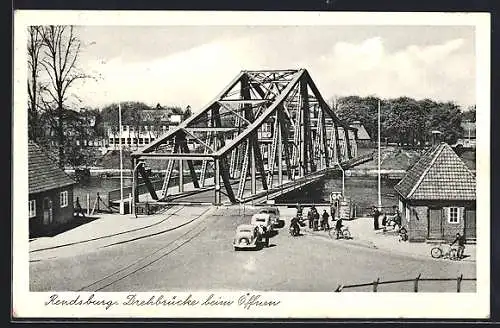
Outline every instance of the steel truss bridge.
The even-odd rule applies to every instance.
[[[262,197],[271,198],[317,180],[330,171],[355,165],[357,155],[356,130],[340,120],[322,97],[306,69],[288,70],[241,71],[221,93],[203,109],[148,145],[132,154],[134,181],[132,189],[134,205],[139,202],[137,184],[139,173],[148,188],[151,198],[157,202],[168,202],[171,196],[189,192],[213,191],[212,204],[248,202]],[[154,161],[160,163],[164,168],[162,188],[152,186],[149,176],[142,163]],[[190,175],[178,174],[185,171],[186,163]]]

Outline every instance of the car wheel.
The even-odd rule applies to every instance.
[[[248,245],[249,243],[249,242],[248,238],[241,238],[239,241],[240,245],[242,243],[244,243]]]

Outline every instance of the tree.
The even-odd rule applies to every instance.
[[[38,138],[40,127],[39,122],[38,99],[40,91],[39,86],[40,54],[43,44],[42,31],[39,26],[30,26],[28,29],[28,42],[27,46],[28,60],[28,79],[27,83],[28,89],[28,135],[30,139],[36,142]]]
[[[467,110],[462,113],[462,120],[465,121],[476,122],[476,106],[474,105],[475,106],[470,106]]]
[[[188,105],[186,108],[185,112],[183,114],[183,120],[185,120],[191,116],[192,114],[191,107]]]
[[[459,107],[455,104],[451,102],[441,103],[432,110],[430,114],[430,129],[442,132],[442,137],[444,141],[450,144],[454,144],[463,133],[463,129],[461,125],[462,121],[462,114]]]
[[[43,101],[45,105],[45,110],[49,111],[55,119],[55,123],[52,127],[55,132],[58,145],[59,165],[64,167],[65,161],[65,135],[64,126],[66,103],[68,101],[70,89],[74,86],[75,82],[81,79],[89,78],[90,76],[80,71],[77,65],[80,52],[81,43],[75,34],[73,26],[49,26],[40,27],[43,44],[44,54],[43,58],[40,63],[48,80],[42,91],[48,99]]]

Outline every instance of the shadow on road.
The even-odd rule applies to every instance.
[[[34,238],[45,237],[53,237],[64,232],[71,230],[100,218],[101,217],[74,217],[71,221],[65,224],[60,225],[56,226],[48,226],[45,228],[38,229],[35,231],[30,231],[30,235],[29,237],[31,242]]]

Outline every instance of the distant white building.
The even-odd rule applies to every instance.
[[[460,145],[465,148],[476,148],[476,126],[475,122],[467,121],[463,121],[461,125],[464,131],[464,134],[457,141],[455,145],[455,146]]]
[[[141,120],[133,124],[122,124],[121,134],[118,126],[106,126],[107,140],[107,150],[118,149],[121,140],[123,147],[127,149],[135,150],[145,146],[151,143],[159,137],[164,134],[173,126],[177,126],[182,120],[182,114],[173,113],[171,109],[160,109],[156,108],[149,110],[143,110],[140,112]]]

